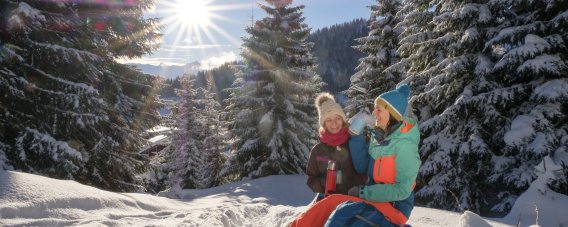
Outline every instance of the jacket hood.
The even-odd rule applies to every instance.
[[[407,117],[403,117],[403,124],[401,124],[390,136],[389,134],[389,138],[406,139],[416,144],[418,144],[420,139],[420,133],[418,129],[418,127],[417,120],[412,118]]]

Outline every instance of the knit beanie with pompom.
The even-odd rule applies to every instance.
[[[408,102],[408,98],[410,93],[410,89],[407,84],[403,84],[398,86],[395,90],[388,91],[380,95],[375,100],[375,107],[380,105],[384,107],[396,120],[400,121],[405,114],[407,108]]]
[[[346,116],[341,106],[337,103],[336,102],[334,98],[331,94],[326,92],[327,93],[322,93],[317,96],[315,100],[315,105],[317,109],[319,118],[319,123],[321,127],[324,127],[324,123],[326,118],[333,116],[334,114],[338,115],[342,118],[345,123],[346,121]]]

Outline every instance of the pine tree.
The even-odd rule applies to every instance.
[[[483,214],[506,213],[517,196],[526,189],[534,177],[534,168],[546,154],[564,153],[566,149],[562,142],[566,140],[566,115],[562,105],[566,95],[566,79],[566,48],[561,25],[566,25],[566,19],[560,15],[567,7],[558,2],[551,1],[546,4],[539,2],[520,1],[513,4],[509,1],[439,1],[427,6],[416,1],[408,6],[416,10],[409,12],[401,24],[407,28],[403,36],[400,51],[404,58],[391,69],[404,68],[416,94],[410,101],[417,111],[424,140],[420,150],[424,161],[421,168],[417,190],[417,201],[448,209],[467,209]],[[561,174],[549,183],[559,190],[564,187],[566,176]],[[424,26],[423,18],[415,16],[432,13],[432,20]],[[565,161],[565,155],[558,155],[557,162]]]
[[[498,148],[500,152],[498,157],[493,158],[494,165],[492,174],[489,179],[491,183],[502,185],[499,199],[493,207],[494,211],[507,212],[520,192],[525,191],[537,177],[535,169],[547,156],[554,165],[563,166],[564,170],[549,178],[546,183],[554,190],[566,195],[568,191],[566,164],[568,160],[568,92],[568,17],[566,13],[568,6],[566,1],[548,0],[550,1],[492,1],[490,8],[492,13],[502,20],[497,34],[484,45],[498,58],[489,80],[498,85],[497,89],[493,89],[483,96],[500,116],[493,124],[499,128],[492,136],[499,138]]]
[[[484,208],[494,200],[495,187],[486,180],[491,173],[491,161],[495,151],[491,145],[493,138],[489,118],[484,111],[491,111],[490,107],[476,103],[478,95],[495,87],[486,81],[486,76],[491,72],[494,60],[483,44],[495,34],[496,18],[491,15],[486,1],[438,1],[433,9],[428,10],[434,14],[430,23],[431,33],[426,32],[420,37],[415,34],[404,42],[419,38],[427,37],[424,41],[405,44],[403,48],[411,48],[417,50],[417,54],[407,56],[403,61],[412,67],[407,68],[408,80],[416,83],[414,89],[417,94],[412,99],[412,106],[417,109],[423,138],[423,143],[420,150],[423,161],[420,172],[416,196],[419,202],[424,201],[427,205],[454,210],[465,209],[485,213]],[[411,25],[411,21],[406,21],[407,26]],[[417,20],[416,24],[423,23]]]
[[[314,72],[315,60],[309,52],[313,44],[305,42],[310,30],[304,22],[301,11],[305,6],[288,7],[292,1],[267,0],[268,5],[258,5],[269,15],[256,22],[254,26],[246,29],[250,36],[245,38],[242,53],[247,65],[237,76],[233,86],[229,91],[228,105],[226,109],[231,144],[232,156],[222,174],[226,180],[239,180],[246,176],[254,178],[275,174],[286,174],[303,173],[306,165],[308,152],[315,143],[316,119],[313,99],[321,87],[321,79]]]
[[[367,107],[373,104],[376,97],[382,93],[395,88],[397,83],[402,79],[400,73],[396,72],[386,72],[385,69],[398,62],[398,56],[397,51],[399,42],[398,37],[401,32],[396,26],[402,19],[396,15],[401,9],[402,5],[399,0],[377,0],[377,5],[370,6],[371,14],[369,21],[371,29],[367,37],[357,39],[359,45],[354,48],[369,55],[360,59],[360,64],[356,67],[357,72],[351,77],[351,85],[346,93],[350,101],[345,110],[352,116],[358,112],[367,108],[368,113],[372,109]]]
[[[0,19],[0,112],[0,157],[5,157],[5,167],[65,179],[74,179],[80,182],[112,190],[132,190],[138,188],[134,174],[143,166],[144,160],[135,155],[142,141],[137,136],[145,128],[158,120],[153,113],[155,99],[150,92],[155,79],[126,66],[116,63],[115,58],[132,58],[148,53],[157,48],[156,41],[158,37],[156,20],[143,18],[141,13],[151,5],[152,1],[100,3],[89,1],[1,1],[0,6],[3,15]]]
[[[429,81],[429,77],[435,74],[425,70],[439,63],[444,57],[443,49],[446,47],[440,46],[429,48],[424,42],[432,38],[433,24],[431,22],[435,14],[430,0],[407,0],[401,10],[397,13],[397,17],[401,17],[404,19],[396,25],[395,29],[401,31],[398,51],[399,61],[385,70],[388,72],[397,73],[405,75],[405,82],[412,82],[410,84],[412,91],[419,91],[423,90],[423,86]]]
[[[203,165],[200,169],[200,174],[198,178],[199,182],[199,188],[207,188],[220,185],[220,178],[219,173],[222,167],[222,164],[226,161],[222,151],[224,150],[225,144],[222,138],[224,129],[220,119],[221,104],[216,100],[213,85],[213,81],[209,81],[208,89],[200,88],[196,89],[199,98],[195,101],[198,107],[197,115],[200,127],[202,128],[201,140],[201,147],[200,152],[203,157]]]
[[[169,183],[172,187],[191,188],[201,188],[199,180],[204,160],[202,152],[201,141],[202,128],[200,125],[199,118],[197,114],[196,92],[193,86],[194,80],[189,75],[185,75],[180,78],[181,89],[177,90],[176,92],[180,99],[175,112],[177,128],[174,133],[169,160],[172,170]]]

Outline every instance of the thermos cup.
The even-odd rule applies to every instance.
[[[371,115],[362,111],[361,111],[352,118],[350,120],[349,132],[353,135],[358,135],[362,133],[366,126],[371,128],[374,126],[375,122],[375,118]]]
[[[354,118],[349,127],[349,132],[353,135],[359,135],[363,130],[367,124],[367,123],[363,117],[362,118],[361,116]]]

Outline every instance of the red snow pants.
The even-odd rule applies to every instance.
[[[347,195],[337,194],[333,194],[316,203],[308,209],[305,213],[295,220],[288,226],[293,227],[323,227],[329,217],[338,205],[346,201],[363,202],[374,206],[379,211],[392,223],[400,225],[404,225],[408,219],[406,216],[397,209],[393,207],[391,203],[387,202],[372,202],[364,200],[360,198]]]

